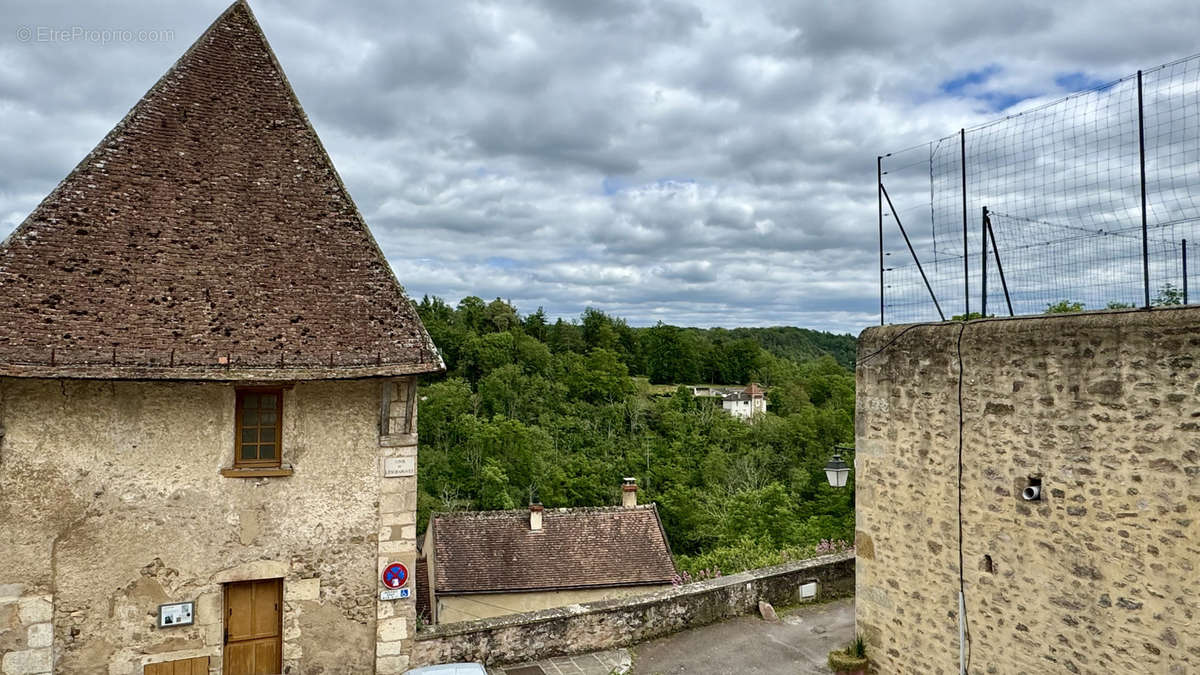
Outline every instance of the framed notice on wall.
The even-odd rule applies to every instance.
[[[159,605],[158,618],[158,627],[162,628],[194,624],[194,602],[189,601],[185,602]]]

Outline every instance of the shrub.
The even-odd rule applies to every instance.
[[[835,650],[829,653],[827,662],[830,669],[834,671],[854,671],[864,669],[867,664],[866,649],[865,642],[860,634],[852,643],[842,650]]]
[[[735,545],[719,547],[694,556],[679,555],[674,558],[679,572],[677,585],[709,579],[753,569],[772,566],[798,560],[804,560],[823,555],[852,551],[853,545],[842,539],[824,539],[813,545],[777,548],[752,540],[743,540]]]

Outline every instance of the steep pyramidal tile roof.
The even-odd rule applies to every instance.
[[[247,5],[240,0],[227,9],[123,119],[0,246],[0,376],[248,380],[313,379],[410,374],[442,370],[443,365],[429,337],[341,181]]]
[[[529,510],[436,513],[430,518],[433,529],[435,590],[437,594],[477,593],[662,584],[670,584],[676,573],[666,537],[654,504],[627,507],[563,509],[545,509],[541,531],[530,531]]]

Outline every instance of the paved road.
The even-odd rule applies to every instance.
[[[780,623],[769,623],[754,615],[739,617],[696,629],[689,630],[632,647],[635,675],[672,675],[682,673],[713,675],[788,675],[829,674],[826,662],[828,652],[852,641],[854,633],[854,602],[851,598],[815,605],[803,606],[782,616]]]
[[[674,675],[683,673],[701,675],[827,675],[826,657],[832,649],[847,645],[854,637],[854,605],[852,598],[802,607],[782,613],[780,623],[768,623],[755,614],[739,617],[703,627],[689,630],[627,648],[488,669],[494,675],[603,675],[631,673],[635,675]]]

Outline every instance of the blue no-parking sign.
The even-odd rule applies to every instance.
[[[397,589],[403,587],[407,582],[409,574],[405,564],[394,562],[388,564],[384,569],[382,575],[382,581],[385,586],[390,589]]]

